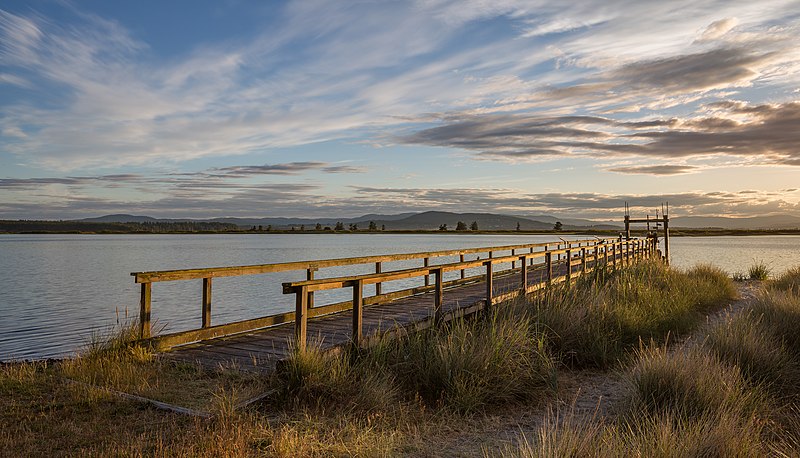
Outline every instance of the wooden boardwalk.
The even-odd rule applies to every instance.
[[[199,364],[207,368],[235,367],[247,371],[272,372],[277,362],[289,357],[295,336],[294,322],[264,329],[187,345],[163,354],[167,358],[175,361]],[[434,319],[434,292],[428,292],[366,307],[363,311],[363,331],[366,338],[401,329],[430,327]],[[351,343],[352,319],[350,310],[311,319],[308,323],[308,339],[324,350],[330,349]],[[483,309],[485,305],[486,281],[477,281],[473,283],[446,289],[443,303],[444,321],[456,316],[467,315]],[[516,269],[493,279],[493,291],[496,300],[508,298],[519,294],[520,282]],[[543,268],[532,272],[528,279],[528,286],[533,287],[546,284],[546,274]],[[562,263],[558,273],[563,273],[566,269]]]
[[[142,284],[141,312],[141,338],[163,352],[160,357],[177,362],[197,364],[209,369],[236,368],[240,370],[265,373],[273,372],[279,363],[290,356],[294,347],[304,348],[307,342],[326,351],[348,345],[369,346],[374,338],[389,333],[414,332],[460,316],[472,314],[494,304],[525,294],[532,294],[553,283],[570,282],[604,264],[614,269],[634,259],[654,255],[656,245],[649,240],[636,239],[628,241],[585,241],[539,244],[315,261],[267,265],[135,273],[136,281]],[[296,311],[228,324],[211,326],[211,279],[215,277],[279,272],[287,270],[306,270],[306,280],[283,284],[284,294],[296,294]],[[161,336],[150,337],[150,293],[153,282],[192,279],[203,278],[202,325],[200,329]],[[375,263],[375,273],[344,277],[314,279],[314,272],[322,267]],[[314,307],[314,291],[352,287],[353,301]],[[424,277],[426,286],[381,294],[381,283],[414,277]],[[424,267],[383,272],[381,263],[409,259],[424,260]],[[364,285],[375,284],[376,295],[363,298]],[[464,272],[477,267],[486,268],[485,273],[468,277]],[[460,279],[444,281],[445,272],[460,272]],[[498,272],[492,266],[509,265],[513,268]],[[470,261],[464,257],[481,253],[487,254]],[[428,260],[438,258],[446,261],[433,266]],[[460,257],[458,262],[445,263],[455,256]],[[511,252],[510,256],[496,256],[500,252]],[[544,262],[533,264],[536,258],[543,258]],[[435,277],[435,284],[429,285],[430,276]]]

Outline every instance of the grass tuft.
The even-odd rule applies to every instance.
[[[437,329],[410,335],[396,342],[388,355],[388,360],[401,385],[409,392],[418,394],[430,405],[445,405],[460,413],[474,413],[488,406],[535,399],[555,388],[555,364],[547,352],[543,334],[533,331],[533,324],[525,311],[499,310],[495,309],[482,319],[456,319]]]
[[[346,412],[366,412],[387,410],[398,398],[398,390],[391,374],[382,368],[378,367],[350,352],[335,353],[321,351],[318,345],[312,344],[308,345],[305,351],[293,351],[292,355],[285,363],[278,374],[275,384],[279,398],[285,406],[295,408],[310,408],[321,410],[337,409]]]
[[[755,280],[764,281],[768,279],[771,272],[770,268],[764,263],[760,261],[758,261],[751,266],[748,270],[748,275],[751,280]]]
[[[725,364],[699,346],[669,351],[664,348],[649,348],[638,351],[638,360],[629,377],[630,393],[629,410],[639,416],[643,412],[653,416],[665,415],[688,419],[692,419],[719,412],[724,412],[742,417],[750,415],[763,408],[765,401],[758,391],[750,390],[738,367]]]
[[[769,286],[773,289],[790,292],[796,295],[800,295],[800,265],[790,269],[771,282]]]

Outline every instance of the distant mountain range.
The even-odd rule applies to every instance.
[[[496,214],[478,213],[458,213],[430,211],[419,213],[406,213],[391,215],[368,214],[360,217],[350,218],[286,218],[282,217],[248,218],[218,218],[198,220],[186,219],[162,219],[145,216],[117,214],[79,220],[83,222],[112,223],[177,222],[214,222],[235,224],[244,228],[255,226],[271,226],[275,229],[286,229],[303,225],[307,229],[312,229],[318,224],[333,227],[340,221],[348,229],[350,224],[356,224],[361,229],[366,229],[371,222],[388,230],[437,230],[444,223],[451,231],[457,227],[458,222],[463,222],[468,226],[475,222],[480,230],[515,230],[519,224],[519,230],[552,230],[557,221],[561,221],[564,230],[585,229],[611,230],[620,228],[622,224],[614,224],[610,222],[600,222],[583,219],[561,219],[547,215],[538,215],[534,218]]]
[[[560,218],[550,215],[532,215],[520,216],[484,213],[457,213],[434,211],[427,211],[419,213],[404,213],[391,215],[369,214],[353,218],[289,218],[279,217],[247,218],[177,219],[166,219],[124,214],[117,214],[79,220],[85,222],[119,223],[136,222],[210,222],[229,223],[245,228],[256,226],[271,226],[275,229],[286,229],[303,225],[308,229],[313,229],[318,223],[324,226],[334,227],[337,222],[342,222],[347,229],[350,224],[357,224],[360,229],[366,229],[370,222],[374,222],[379,228],[383,226],[387,230],[436,230],[444,223],[450,230],[455,229],[459,221],[468,225],[476,221],[480,230],[515,230],[518,224],[521,230],[551,230],[557,221],[561,222],[564,230],[617,230],[624,226],[621,221],[601,221],[572,218]],[[800,228],[800,217],[788,215],[741,218],[689,216],[672,218],[669,225],[673,228],[712,229],[795,229]]]

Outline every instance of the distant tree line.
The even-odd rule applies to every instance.
[[[103,233],[176,233],[199,232],[223,232],[240,231],[239,227],[235,224],[216,222],[135,222],[119,223],[68,221],[48,221],[21,220],[17,221],[0,221],[0,232],[13,233],[35,232],[54,233],[69,233],[80,232]]]

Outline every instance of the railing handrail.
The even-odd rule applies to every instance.
[[[132,272],[136,283],[145,283],[199,279],[217,277],[239,276],[298,270],[317,269],[331,267],[382,262],[400,261],[414,259],[481,253],[491,251],[504,251],[551,246],[559,243],[551,241],[531,244],[480,247],[454,250],[446,250],[410,253],[375,255],[357,257],[339,258],[253,265],[155,271]],[[593,238],[591,239],[570,240],[561,243],[600,243],[604,241],[617,240],[613,238]]]
[[[364,284],[370,284],[417,277],[433,274],[437,271],[448,272],[483,266],[488,263],[495,264],[507,263],[539,257],[545,257],[548,252],[551,256],[600,245],[599,242],[588,246],[516,254],[500,257],[488,258],[469,261],[464,261],[382,272],[347,276],[333,277],[318,279],[283,283],[283,294],[294,294],[298,288],[307,287],[307,292],[329,289],[334,289],[351,287],[355,282],[360,281]],[[631,241],[613,241],[615,242],[602,244],[606,246],[626,244]],[[329,285],[339,285],[328,288]],[[504,250],[492,250],[496,251],[506,251]]]

